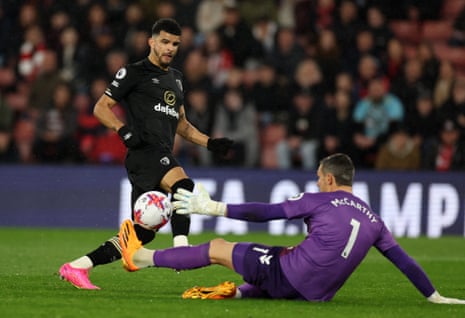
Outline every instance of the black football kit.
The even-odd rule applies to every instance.
[[[128,65],[118,71],[110,85],[105,92],[106,95],[119,102],[127,109],[128,124],[130,128],[141,140],[140,144],[133,148],[129,148],[125,163],[129,179],[133,187],[132,202],[142,193],[151,190],[157,189],[164,175],[171,169],[180,165],[172,153],[173,145],[179,118],[179,110],[184,101],[183,96],[182,73],[170,67],[168,71],[164,71],[146,59]]]

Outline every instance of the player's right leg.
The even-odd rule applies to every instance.
[[[59,270],[59,274],[62,279],[67,281],[77,288],[82,289],[88,289],[90,290],[101,289],[90,282],[89,275],[90,270],[96,266],[111,263],[117,260],[121,259],[121,248],[118,236],[117,234],[106,241],[93,251],[83,256],[61,266]],[[155,236],[155,232],[144,228],[135,223],[134,228],[138,239],[144,244],[151,242]],[[132,207],[139,195],[145,191],[133,185],[132,196],[131,194]]]

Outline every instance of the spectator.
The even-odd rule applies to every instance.
[[[360,100],[355,106],[353,114],[354,121],[359,127],[355,133],[354,137],[354,141],[356,149],[357,159],[357,164],[367,168],[373,167],[379,147],[385,140],[389,127],[392,122],[398,122],[404,120],[404,110],[401,101],[395,96],[385,90],[383,80],[379,78],[374,78],[369,83],[368,92],[368,96]]]
[[[144,29],[145,30],[135,30],[128,39],[127,46],[128,61],[131,63],[141,60],[148,55],[149,48],[147,44],[148,39],[150,36],[148,31]]]
[[[60,40],[62,32],[67,28],[71,26],[71,19],[69,15],[66,11],[59,9],[52,13],[49,19],[49,25],[46,29],[47,31],[45,35],[46,43],[48,48],[54,51],[58,51],[61,46]]]
[[[105,57],[105,78],[106,78],[110,81],[118,71],[120,69],[126,65],[128,61],[128,59],[127,54],[123,51],[115,49],[108,52]]]
[[[91,82],[89,92],[81,93],[77,94],[74,100],[74,107],[78,113],[78,119],[77,135],[80,151],[88,162],[97,162],[99,157],[96,153],[97,141],[102,140],[101,135],[108,135],[106,128],[102,126],[98,119],[93,114],[93,107],[102,94],[103,94],[108,86],[108,80],[102,77],[97,77]],[[119,115],[120,118],[124,118],[122,111],[118,108],[115,113]],[[116,147],[120,150],[120,143]],[[114,138],[112,141],[115,142]]]
[[[58,61],[61,78],[69,82],[72,82],[74,86],[85,86],[82,71],[85,55],[85,48],[82,43],[79,42],[79,33],[75,27],[70,26],[63,30],[60,36],[60,45],[58,51]]]
[[[46,48],[46,43],[44,37],[43,30],[37,25],[32,25],[25,31],[25,35],[19,51],[18,72],[26,81],[31,82],[35,81],[39,73],[40,67],[43,62]]]
[[[172,0],[159,0],[154,4],[155,6],[155,13],[156,19],[167,18],[175,18],[175,17],[177,13],[177,8],[175,4],[174,4]]]
[[[420,93],[424,91],[428,91],[428,87],[423,79],[423,71],[422,62],[416,58],[409,58],[406,62],[404,66],[402,74],[394,80],[391,86],[391,92],[399,98],[402,102],[404,106],[405,110],[407,114],[413,111],[415,107],[416,101]]]
[[[255,167],[258,163],[258,158],[259,152],[256,109],[254,105],[246,102],[240,90],[234,89],[228,89],[225,93],[222,102],[218,105],[215,117],[213,131],[213,138],[221,138],[227,135],[234,140],[234,144],[232,148],[232,155],[229,156],[227,162],[218,162],[248,167]],[[218,161],[220,158],[214,158]]]
[[[438,113],[436,108],[434,107],[431,93],[427,92],[422,92],[417,99],[416,103],[416,107],[414,111],[406,116],[405,123],[416,145],[419,146],[422,152],[422,157],[431,146],[433,141],[437,137],[438,123]]]
[[[278,76],[283,78],[283,80],[287,80],[293,78],[297,66],[300,62],[305,56],[304,50],[297,41],[293,29],[289,28],[281,28],[277,31],[276,40],[276,44],[274,49],[269,57],[271,61],[275,66],[277,70]]]
[[[203,45],[203,51],[206,57],[207,69],[207,74],[211,79],[214,87],[217,89],[224,85],[228,75],[228,73],[234,65],[233,56],[232,52],[228,49],[223,46],[222,39],[217,31],[213,31],[205,34],[205,41]]]
[[[72,106],[72,90],[69,84],[61,81],[54,89],[52,99],[49,108],[41,111],[39,115],[37,126],[36,138],[33,149],[34,154],[37,161],[42,163],[57,162],[75,162],[80,160],[77,142],[75,137],[77,122],[76,112]]]
[[[93,163],[118,164],[123,164],[126,157],[127,149],[118,134],[113,130],[105,127],[102,133],[98,134],[95,139],[91,151],[87,155],[87,159]],[[121,106],[118,105],[112,108],[112,110],[116,116],[122,120],[126,120],[125,118],[124,111]]]
[[[423,166],[425,169],[439,171],[452,171],[465,170],[465,145],[461,140],[460,131],[456,123],[453,119],[445,119],[442,123],[438,136],[435,142],[428,150],[424,158]]]
[[[16,5],[16,10],[11,8],[7,13],[12,15],[16,19],[12,19],[12,25],[9,36],[11,58],[17,63],[18,62],[16,57],[20,51],[21,46],[26,37],[27,30],[33,27],[40,26],[41,24],[40,13],[39,15],[38,7],[32,3],[24,3]]]
[[[389,91],[391,83],[387,77],[382,72],[381,66],[378,59],[371,55],[363,55],[357,64],[358,70],[356,77],[355,75],[356,80],[354,84],[358,100],[366,97],[369,93],[369,86],[371,82],[374,78],[381,80],[385,91]]]
[[[15,123],[13,132],[13,136],[14,142],[18,151],[20,163],[34,163],[33,149],[33,145],[36,131],[36,127],[35,120],[26,115],[20,117]]]
[[[451,61],[447,60],[443,60],[440,62],[438,78],[435,83],[434,90],[434,107],[439,108],[450,98],[453,85],[455,78],[455,71]]]
[[[209,97],[209,93],[205,88],[199,87],[192,87],[186,94],[186,116],[193,125],[200,131],[205,134],[210,135],[212,134],[213,121],[215,116],[215,109],[211,99]],[[211,153],[206,148],[195,145],[191,143],[185,142],[180,138],[176,138],[175,148],[175,152],[180,159],[186,156],[189,163],[198,166],[210,166],[212,163],[212,158]]]
[[[223,24],[224,20],[224,13],[223,0],[201,0],[195,13],[196,21],[196,28],[200,34],[207,34],[219,28]]]
[[[86,82],[90,83],[95,76],[101,76],[106,73],[105,66],[105,60],[106,56],[110,51],[115,49],[116,41],[116,37],[108,22],[108,16],[102,4],[94,3],[90,7],[86,16],[86,22],[83,28],[80,32],[82,39],[86,44],[84,65],[86,66],[82,73]]]
[[[314,59],[308,58],[300,60],[300,61],[296,68],[295,73],[292,78],[291,91],[292,93],[299,92],[304,90],[309,92],[315,98],[321,101],[328,89],[325,85],[323,74],[319,66]]]
[[[354,45],[345,49],[343,57],[344,68],[349,71],[353,75],[357,75],[358,67],[362,61],[366,56],[371,56],[376,62],[381,58],[377,54],[375,48],[374,35],[369,29],[365,28],[361,28],[357,32]],[[380,71],[379,65],[376,70]]]
[[[334,31],[337,37],[337,41],[340,45],[341,52],[347,52],[347,50],[351,49],[355,46],[356,38],[358,30],[362,27],[362,23],[359,17],[358,7],[353,0],[341,0],[336,16],[334,26]]]
[[[418,170],[421,166],[421,150],[409,133],[407,128],[403,124],[393,123],[391,126],[387,140],[381,147],[376,157],[375,166],[376,170]]]
[[[289,98],[287,91],[288,91],[287,86],[279,83],[274,65],[268,61],[263,61],[258,68],[258,75],[257,82],[253,90],[252,100],[254,101],[258,115],[258,120],[260,124],[260,127],[264,127],[273,122],[281,121],[281,120],[287,113],[287,106]]]
[[[319,159],[323,158],[334,153],[343,152],[348,154],[352,153],[354,148],[353,141],[354,122],[352,116],[353,106],[350,92],[340,89],[334,95],[334,105],[325,109],[321,127],[323,127],[322,134],[322,138],[319,149]]]
[[[453,22],[453,32],[448,42],[449,42],[450,45],[455,46],[461,47],[465,46],[465,6],[464,6]]]
[[[289,117],[287,125],[287,134],[286,138],[278,143],[276,148],[278,164],[278,168],[283,169],[289,169],[295,167],[301,167],[306,170],[315,169],[318,163],[317,159],[320,136],[321,128],[322,110],[321,105],[317,104],[317,99],[306,89],[296,93],[292,98],[292,107],[289,112]]]
[[[388,41],[387,46],[387,52],[382,61],[383,65],[384,72],[388,78],[390,82],[399,77],[400,77],[402,72],[405,61],[405,52],[404,47],[399,39],[393,37]]]
[[[243,67],[247,58],[259,58],[263,56],[263,52],[260,43],[253,37],[251,29],[242,18],[239,10],[235,1],[226,1],[224,7],[224,19],[222,24],[217,29],[222,39],[224,46],[232,52],[235,66]]]
[[[274,50],[275,44],[276,35],[278,28],[278,24],[267,15],[262,15],[257,21],[253,23],[252,28],[252,33],[254,37],[261,45],[263,52],[264,50],[264,55],[268,55]]]
[[[124,12],[124,17],[123,21],[114,21],[117,22],[113,24],[113,28],[116,34],[116,39],[119,47],[123,48],[127,51],[132,51],[135,39],[133,37],[139,36],[142,32],[146,34],[144,42],[146,50],[148,46],[147,41],[149,35],[146,30],[150,29],[149,25],[145,18],[144,10],[140,3],[136,2],[128,3],[128,4]],[[136,61],[139,59],[135,59],[132,61]]]
[[[337,74],[342,71],[343,66],[341,60],[341,52],[337,42],[337,38],[333,30],[329,29],[325,29],[320,31],[318,38],[318,42],[316,48],[315,60],[316,60],[321,69],[322,74],[324,74],[323,82],[325,87],[333,89],[333,85],[336,75]]]
[[[458,128],[461,132],[461,136],[465,138],[465,77],[457,77],[453,85],[452,90],[451,96],[443,105],[439,110],[439,114],[441,119],[446,119],[448,118],[453,119]]]
[[[417,57],[419,61],[421,61],[423,71],[422,72],[422,81],[426,87],[426,89],[431,91],[434,87],[434,85],[437,79],[439,71],[439,65],[440,65],[439,61],[435,55],[433,47],[431,43],[427,42],[421,42],[417,48]]]
[[[342,71],[336,75],[335,80],[334,87],[334,91],[339,92],[337,91],[342,91],[346,93],[350,96],[352,104],[359,100],[356,90],[353,76],[348,72]]]
[[[12,132],[14,116],[14,113],[12,109],[7,103],[3,95],[0,84],[0,162],[19,162],[19,155],[13,140]],[[1,72],[0,75],[4,75]]]
[[[308,37],[319,33],[323,29],[331,27],[334,23],[335,5],[334,0],[317,0],[319,1],[301,0],[303,1],[298,1],[294,4],[295,26],[296,34],[300,37]]]
[[[388,43],[393,37],[394,35],[389,26],[387,22],[386,17],[381,8],[376,6],[368,7],[367,14],[367,25],[369,29],[373,35],[374,43],[374,48],[376,55],[382,59],[384,54],[385,54]]]
[[[19,154],[13,139],[12,130],[0,126],[0,163],[19,163]]]
[[[176,7],[176,13],[174,17],[177,22],[183,27],[187,27],[195,31],[196,23],[195,16],[193,13],[197,11],[198,7],[200,1],[196,0],[173,0]]]
[[[30,93],[28,99],[28,110],[34,117],[38,115],[38,113],[43,112],[49,105],[53,95],[56,85],[62,80],[57,63],[57,56],[55,52],[50,50],[46,50],[43,55],[43,60],[40,66],[39,73],[36,80],[31,84]]]
[[[184,90],[188,92],[191,87],[202,87],[211,92],[213,87],[211,79],[208,75],[208,70],[207,59],[199,48],[191,51],[187,56],[183,66],[184,80],[183,84],[184,86]]]
[[[182,32],[181,37],[181,42],[178,51],[177,55],[172,64],[173,68],[180,70],[182,69],[188,55],[200,46],[197,42],[196,35],[193,28],[189,26],[182,26],[181,28]],[[147,40],[146,43],[147,46]]]

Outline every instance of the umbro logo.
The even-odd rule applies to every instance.
[[[260,263],[264,265],[270,265],[270,261],[273,256],[274,255],[263,255],[259,257]]]
[[[155,84],[159,84],[160,82],[161,81],[157,78],[152,78],[152,82]]]
[[[170,164],[170,162],[169,158],[165,156],[166,157],[161,158],[160,161],[161,164],[166,166]]]

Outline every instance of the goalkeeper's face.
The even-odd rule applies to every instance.
[[[333,191],[333,187],[335,183],[335,180],[333,174],[328,172],[324,173],[322,168],[321,165],[318,168],[317,174],[318,178],[317,185],[320,192],[329,192]]]
[[[164,31],[161,31],[158,35],[154,35],[149,39],[150,53],[149,57],[152,62],[159,66],[163,69],[166,69],[171,63],[179,48],[180,43],[180,36],[175,35]]]

